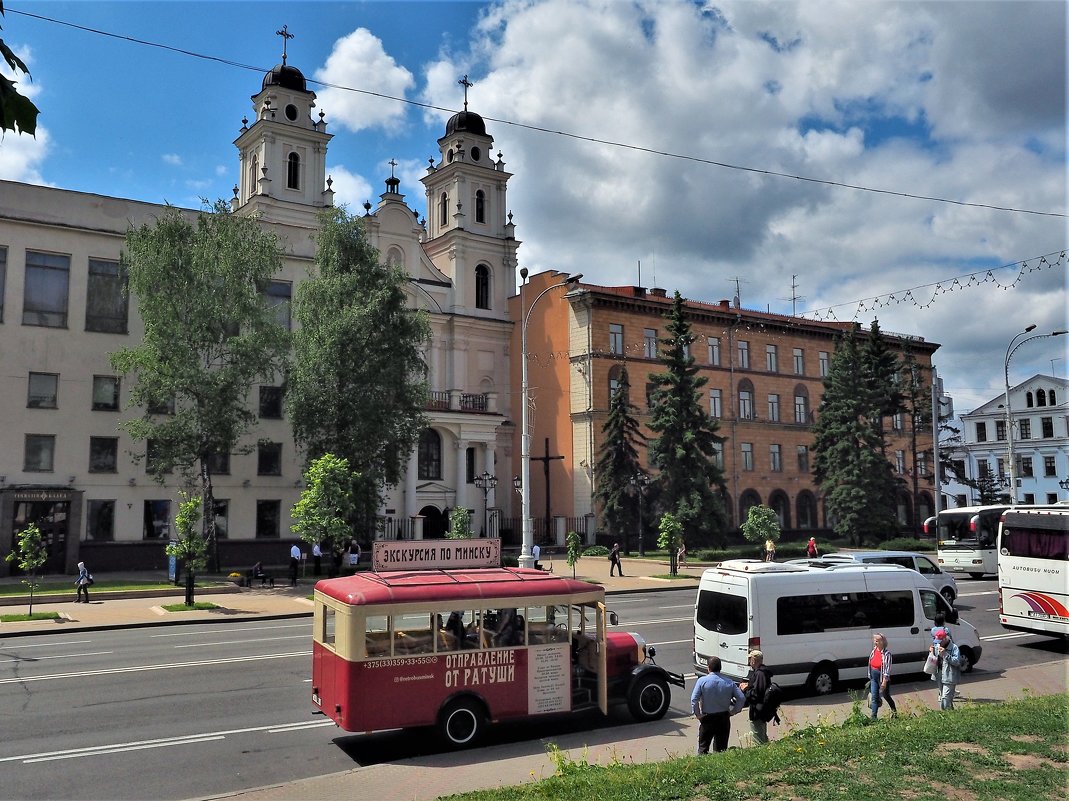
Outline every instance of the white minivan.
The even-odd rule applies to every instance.
[[[956,581],[951,573],[943,569],[931,559],[923,554],[905,551],[862,551],[840,552],[824,555],[819,560],[832,562],[849,561],[870,564],[896,564],[915,570],[928,579],[949,603],[953,604],[957,598],[958,592]]]
[[[884,633],[893,656],[896,675],[921,672],[928,653],[936,612],[942,612],[962,656],[962,670],[968,672],[979,660],[983,649],[976,630],[917,572],[897,565],[868,565],[854,562],[821,567],[740,559],[726,561],[704,571],[699,584],[694,617],[694,664],[699,673],[705,672],[708,657],[719,656],[725,676],[742,680],[748,673],[747,654],[750,649],[762,650],[765,662],[782,686],[807,684],[813,693],[823,695],[832,692],[839,682],[866,679],[873,632]]]

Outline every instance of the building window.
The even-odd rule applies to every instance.
[[[91,405],[92,410],[113,411],[119,411],[120,387],[120,378],[113,376],[93,376],[92,400]]]
[[[55,435],[27,434],[25,440],[24,471],[29,472],[52,472],[54,461]]]
[[[916,454],[916,461],[917,471],[919,476],[928,476],[927,453],[921,452]]]
[[[609,349],[611,354],[620,355],[624,354],[624,333],[622,324],[609,324]]]
[[[794,373],[797,375],[804,375],[804,351],[800,348],[793,348],[793,361]]]
[[[622,368],[618,365],[613,367],[609,370],[608,377],[609,394],[610,402],[615,396],[620,386],[622,372]]]
[[[810,472],[809,459],[809,451],[808,446],[800,445],[796,447],[798,470],[800,473],[807,474]]]
[[[164,416],[173,415],[175,412],[175,399],[173,396],[162,400],[149,401],[148,406],[148,410],[150,414]]]
[[[721,442],[715,442],[712,447],[712,462],[718,469],[723,470],[724,466],[723,443]]]
[[[143,525],[143,539],[170,539],[170,500],[145,500],[144,504]]]
[[[749,420],[754,418],[753,393],[748,390],[739,390],[739,415],[740,419]]]
[[[754,471],[754,462],[753,443],[740,443],[741,456],[742,458],[742,469],[745,471]]]
[[[440,435],[434,430],[428,428],[421,433],[418,446],[418,480],[442,480],[442,444]]]
[[[975,425],[976,431],[976,442],[987,442],[987,429],[986,422],[982,421],[978,421]]]
[[[264,538],[279,539],[281,513],[279,500],[257,500],[256,505],[256,538],[260,539]]]
[[[1002,458],[996,458],[996,474],[1001,477],[1006,476],[1005,460]]]
[[[208,469],[211,475],[229,475],[231,470],[230,465],[230,453],[225,451],[217,451],[212,453],[207,457]]]
[[[905,456],[904,450],[895,450],[895,472],[900,475],[905,473],[906,469]]]
[[[830,367],[830,356],[828,352],[818,352],[819,377],[827,377]]]
[[[287,330],[292,330],[291,319],[292,282],[271,280],[268,284],[265,295],[267,309],[276,324]],[[230,333],[236,334],[237,330]]]
[[[146,442],[146,456],[145,460],[146,468],[146,472],[153,475],[162,474],[170,474],[172,471],[172,464],[164,462],[164,456],[158,442],[149,438]]]
[[[85,331],[127,334],[128,302],[126,287],[126,277],[118,261],[96,259],[90,258],[88,264],[88,272]]]
[[[448,199],[446,193],[443,192],[440,196],[439,201],[439,208],[440,226],[445,227],[448,222]]]
[[[1047,493],[1046,498],[1046,504],[1051,505],[1058,503],[1058,498],[1057,493]]]
[[[475,217],[477,223],[486,223],[485,204],[485,193],[481,190],[477,190],[475,196]]]
[[[1033,461],[1031,457],[1021,457],[1021,476],[1023,477],[1030,478],[1034,476],[1033,467]]]
[[[1001,442],[1006,440],[1006,428],[1004,420],[995,420],[995,440]]]
[[[253,156],[251,167],[248,177],[249,181],[248,193],[250,196],[258,194],[258,182],[260,175],[258,156]]]
[[[465,457],[465,483],[474,485],[476,473],[476,452],[474,447],[467,447]]]
[[[1019,429],[1019,438],[1023,440],[1031,439],[1031,423],[1030,419],[1026,418],[1018,421]]]
[[[37,373],[29,372],[27,408],[33,408],[56,409],[58,404],[58,375],[49,373]]]
[[[782,472],[782,454],[781,445],[777,444],[770,444],[770,468],[772,472]]]
[[[281,419],[283,415],[283,391],[281,386],[275,386],[261,385],[259,388],[259,410],[258,414],[260,419]]]
[[[1026,394],[1026,406],[1031,409],[1034,405],[1033,394],[1030,390]]]
[[[769,372],[774,373],[778,372],[778,350],[776,345],[766,345],[766,370]]]
[[[709,397],[710,399],[710,417],[717,419],[722,418],[722,391],[719,389],[711,389]]]
[[[798,388],[794,397],[794,413],[795,423],[804,424],[808,422],[808,398],[804,388]]]
[[[115,500],[88,500],[87,508],[86,538],[89,540],[110,541],[114,540],[114,522]]]
[[[264,476],[280,476],[282,473],[282,443],[274,442],[266,442],[258,444],[258,455],[257,474]]]
[[[645,388],[646,406],[647,410],[653,409],[655,402],[655,396],[658,388],[656,383],[647,382]]]
[[[1056,476],[1056,458],[1051,454],[1050,456],[1044,456],[1044,476],[1049,477]]]
[[[6,279],[7,247],[0,247],[0,324],[4,319],[4,306]]]
[[[891,420],[891,426],[893,431],[900,432],[903,430],[903,416],[900,412],[892,415]]]
[[[112,437],[90,437],[89,473],[117,473],[118,438]]]
[[[708,361],[711,366],[720,366],[720,342],[719,338],[708,338]]]
[[[644,356],[648,359],[657,359],[657,333],[656,329],[644,328]]]
[[[288,154],[287,165],[287,188],[296,190],[300,189],[300,155],[294,151]]]
[[[780,398],[778,394],[768,394],[768,418],[770,422],[780,422]]]
[[[740,368],[747,369],[750,367],[749,351],[749,343],[746,341],[739,341],[737,345],[739,365]]]
[[[1041,429],[1043,438],[1053,438],[1054,434],[1053,417],[1041,417]]]
[[[1051,389],[1049,392],[1049,402],[1051,406],[1057,405],[1056,394],[1055,390]]]
[[[1026,505],[1031,505],[1035,504],[1035,497],[1034,493],[1024,493],[1024,499],[1023,503]]]
[[[63,328],[67,326],[70,257],[66,255],[26,251],[26,261],[24,299],[22,324],[26,325]]]
[[[480,264],[475,268],[475,294],[476,308],[481,309],[490,309],[490,274],[489,269],[486,265]]]
[[[1046,406],[1046,394],[1044,389],[1038,389],[1036,395],[1036,405],[1040,407]]]

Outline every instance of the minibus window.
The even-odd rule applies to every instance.
[[[366,619],[365,632],[366,654],[369,658],[390,656],[390,645],[388,623],[388,617],[384,615],[369,615]]]
[[[323,611],[322,629],[320,640],[325,645],[333,647],[335,643],[336,613],[334,609],[324,606]]]
[[[698,625],[707,630],[729,635],[743,634],[747,631],[747,605],[745,597],[704,590],[699,592],[696,615]]]

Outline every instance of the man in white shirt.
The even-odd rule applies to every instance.
[[[312,545],[312,551],[314,575],[318,578],[321,574],[321,565],[322,553],[320,544],[317,542]]]
[[[298,545],[294,543],[290,550],[290,572],[291,586],[297,586],[298,569],[301,556],[301,551]]]
[[[540,559],[540,547],[537,543],[532,546],[532,555],[535,569],[541,570]]]

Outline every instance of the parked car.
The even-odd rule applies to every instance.
[[[932,584],[949,603],[953,604],[959,594],[954,576],[940,567],[937,563],[927,556],[914,552],[886,550],[888,551],[873,551],[839,552],[825,555],[815,560],[807,560],[807,563],[819,567],[821,562],[830,563],[856,562],[864,564],[895,564],[917,571],[932,583]]]

